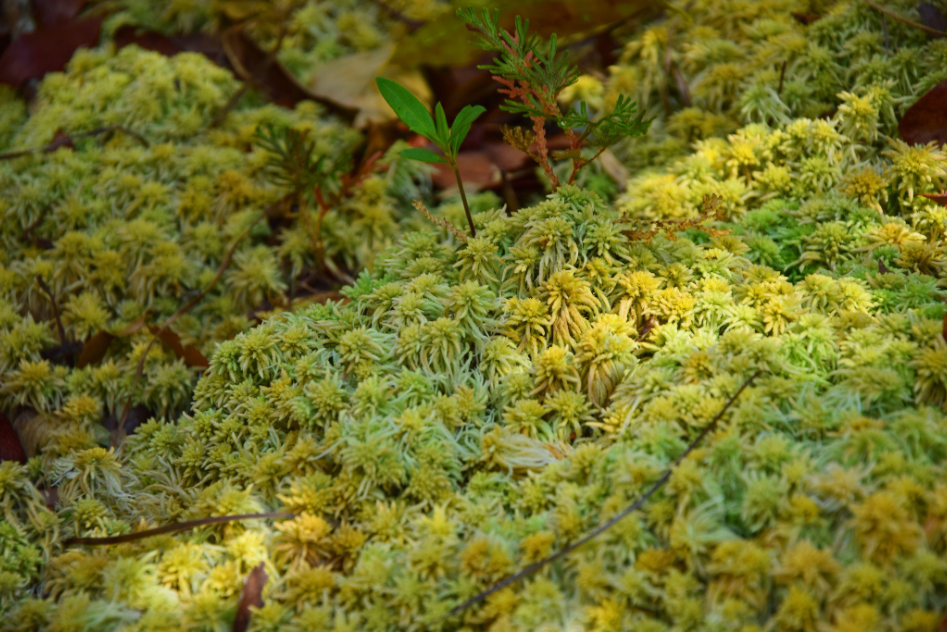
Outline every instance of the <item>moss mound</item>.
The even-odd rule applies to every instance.
[[[598,173],[512,215],[482,199],[474,216],[478,237],[465,240],[389,215],[411,174],[370,180],[353,206],[365,221],[339,216],[334,242],[341,258],[365,269],[337,300],[273,316],[252,329],[245,315],[306,260],[299,226],[262,226],[240,250],[220,289],[175,331],[214,357],[200,380],[171,354],[155,354],[137,395],[128,376],[147,337],[118,340],[101,367],[68,370],[41,357],[54,338],[45,298],[31,282],[42,275],[61,299],[68,335],[125,327],[148,309],[167,316],[179,305],[160,298],[212,275],[227,243],[276,192],[260,179],[263,160],[246,143],[260,123],[308,127],[342,147],[350,134],[305,105],[293,112],[258,106],[237,110],[222,129],[172,137],[190,110],[173,99],[148,119],[149,132],[176,144],[140,148],[127,137],[0,165],[10,195],[1,234],[8,252],[0,267],[3,405],[29,411],[43,450],[26,465],[0,464],[0,605],[9,629],[223,629],[234,620],[244,579],[261,562],[269,577],[252,629],[935,630],[947,607],[947,344],[944,339],[944,209],[921,195],[947,187],[947,158],[942,150],[889,140],[898,114],[925,86],[909,79],[914,59],[933,82],[947,47],[899,23],[883,23],[866,4],[695,2],[693,26],[648,25],[635,33],[607,82],[587,77],[575,92],[607,99],[619,85],[653,106],[662,96],[656,72],[669,42],[684,42],[672,61],[693,80],[691,108],[671,96],[652,139],[615,150],[633,175],[616,201],[601,199]],[[51,139],[53,111],[99,126],[132,108],[142,80],[121,69],[151,63],[158,83],[204,61],[122,53],[85,53],[41,89],[41,106],[17,134]],[[643,509],[560,561],[452,618],[450,609],[497,581],[577,539],[633,502],[667,469],[750,376],[760,375]],[[176,521],[266,511],[292,511],[293,519],[234,522],[102,548],[63,545],[66,537],[119,535]],[[131,395],[165,415],[146,422],[115,452],[96,443],[97,419]],[[719,196],[724,213],[712,237],[698,230],[648,241],[636,238],[656,220],[693,217],[707,196]],[[103,64],[120,74],[113,103],[86,103],[81,88]],[[791,15],[817,9],[825,16],[807,27]],[[54,244],[45,250],[28,238],[31,231]],[[54,511],[40,490],[59,494]],[[84,278],[115,279],[85,288]],[[6,121],[26,116],[11,105]]]

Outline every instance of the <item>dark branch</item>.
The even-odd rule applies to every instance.
[[[717,426],[719,422],[743,392],[763,371],[758,371],[748,378],[712,420],[704,428],[700,433],[665,471],[649,490],[631,505],[609,520],[595,528],[586,535],[550,556],[534,563],[520,571],[496,583],[486,590],[478,594],[452,609],[447,616],[455,616],[493,594],[532,574],[545,566],[562,558],[607,530],[638,509],[658,491],[669,479],[674,470]]]

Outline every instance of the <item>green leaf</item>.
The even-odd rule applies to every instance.
[[[441,103],[437,102],[435,110],[435,115],[437,138],[437,143],[440,148],[446,152],[449,140],[449,130],[445,113]]]
[[[436,135],[433,119],[422,102],[409,91],[395,81],[378,76],[376,83],[383,97],[398,117],[413,131],[433,141]]]
[[[399,155],[411,159],[425,162],[440,163],[447,162],[447,160],[433,151],[423,148],[410,148],[401,151]]]
[[[452,155],[456,156],[462,143],[469,131],[473,122],[482,114],[487,110],[483,107],[466,105],[458,114],[450,131],[450,148]]]

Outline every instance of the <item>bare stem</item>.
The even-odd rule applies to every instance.
[[[471,213],[457,164],[455,159],[449,163],[455,176],[468,222],[470,230],[471,237],[476,237],[476,233]]]

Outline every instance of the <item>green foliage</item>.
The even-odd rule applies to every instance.
[[[576,106],[564,113],[560,109],[559,100],[564,90],[577,83],[579,76],[578,67],[570,62],[568,52],[558,53],[555,33],[545,45],[536,35],[529,33],[529,21],[516,18],[513,34],[499,27],[499,11],[467,9],[458,9],[458,15],[479,35],[478,44],[486,50],[498,53],[492,63],[478,67],[489,72],[503,87],[500,92],[508,97],[500,108],[532,119],[533,129],[531,134],[509,131],[505,134],[507,141],[536,159],[548,176],[553,190],[559,187],[559,178],[550,163],[544,128],[545,121],[552,121],[565,132],[570,144],[569,150],[552,154],[555,159],[571,159],[572,169],[568,182],[573,183],[580,170],[599,156],[607,148],[622,140],[646,134],[651,123],[637,107],[637,103],[621,94],[610,112],[593,119],[585,101],[579,101]],[[590,158],[581,155],[583,146],[597,147],[598,151]]]
[[[273,183],[294,192],[309,191],[316,187],[323,189],[330,189],[338,187],[340,175],[351,170],[351,156],[344,149],[333,158],[325,154],[319,154],[315,141],[305,132],[289,127],[277,128],[271,124],[260,126],[255,133],[254,139],[257,145],[269,153],[266,170]]]
[[[408,158],[428,162],[446,162],[455,166],[461,144],[468,133],[472,124],[486,109],[481,106],[466,105],[458,114],[453,125],[449,127],[442,105],[438,103],[435,109],[436,119],[432,118],[426,107],[409,91],[390,79],[379,77],[376,82],[382,95],[400,119],[413,131],[421,135],[433,143],[444,153],[444,158],[425,148],[412,148],[401,151],[401,155]]]
[[[549,109],[563,89],[575,83],[579,75],[578,67],[570,63],[568,51],[560,54],[557,50],[557,38],[554,33],[544,46],[537,35],[529,33],[529,21],[516,16],[514,34],[499,27],[499,12],[486,9],[479,11],[469,7],[458,11],[458,16],[479,34],[478,45],[485,50],[498,53],[492,64],[477,66],[488,71],[511,91],[502,109],[529,117],[548,118],[551,113]],[[517,87],[528,88],[522,92],[515,91]]]

